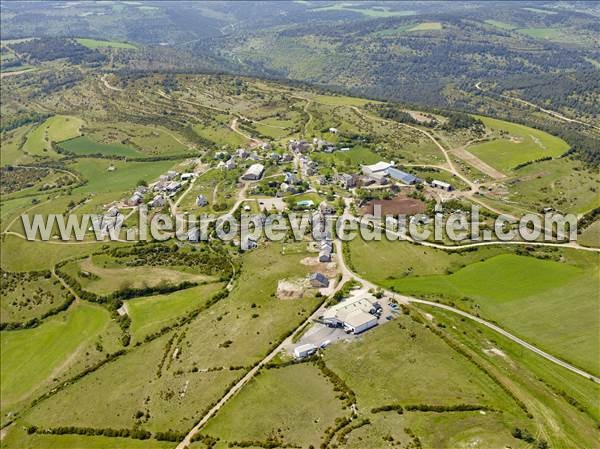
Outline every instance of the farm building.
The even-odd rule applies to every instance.
[[[338,176],[337,180],[342,188],[347,189],[352,188],[356,186],[356,177],[350,174],[343,173],[339,175]]]
[[[319,253],[319,262],[331,262],[332,256],[332,246],[330,242],[326,241],[322,241]]]
[[[319,272],[315,272],[310,275],[309,280],[312,287],[319,288],[325,288],[329,286],[329,279],[323,274]]]
[[[329,130],[329,132],[333,134],[337,134],[338,133],[338,129],[334,127],[330,127]]]
[[[413,185],[422,182],[421,179],[411,174],[402,171],[393,167],[389,167],[387,171],[390,177],[394,179],[402,182],[408,185]]]
[[[137,192],[130,197],[128,201],[127,200],[128,205],[133,206],[143,203],[143,196]]]
[[[165,198],[161,195],[157,195],[149,202],[148,206],[154,208],[163,207],[165,204]]]
[[[374,298],[367,296],[361,296],[343,301],[327,309],[321,318],[326,324],[336,327],[342,327],[356,334],[360,333],[377,325],[378,320],[375,314],[379,307]]]
[[[242,177],[242,179],[247,180],[259,180],[261,177],[264,171],[264,166],[261,164],[252,164],[247,170]]]
[[[295,348],[294,349],[294,358],[299,359],[310,356],[316,352],[317,348],[315,345],[311,344],[303,344],[305,345],[300,345]]]
[[[205,195],[201,194],[197,196],[196,200],[196,204],[198,207],[202,207],[207,205],[208,203],[208,201]]]
[[[183,181],[189,180],[194,178],[195,176],[195,174],[193,173],[183,173],[182,175],[181,173],[180,179]]]
[[[452,185],[448,183],[441,181],[437,180],[433,180],[431,183],[431,185],[432,187],[442,189],[446,191],[452,191],[453,189]]]
[[[393,164],[381,161],[375,164],[369,165],[363,165],[362,170],[363,174],[370,177],[375,177],[379,178],[380,177],[387,176],[387,171]]]

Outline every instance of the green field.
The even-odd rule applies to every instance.
[[[577,259],[568,264],[507,254],[493,257],[481,262],[470,264],[452,274],[414,277],[385,281],[387,286],[405,294],[464,301],[484,316],[498,322],[505,328],[552,353],[595,373],[600,373],[600,363],[596,356],[600,351],[600,338],[597,333],[600,322],[600,311],[597,300],[597,285],[599,262],[597,255],[584,256],[572,254]]]
[[[167,334],[106,365],[43,402],[24,418],[26,422],[42,426],[60,426],[69,425],[102,428],[132,428],[137,421],[135,417],[137,411],[149,412],[149,416],[140,427],[154,431],[165,431],[169,429],[181,431],[191,428],[199,413],[221,395],[227,385],[240,374],[235,371],[226,370],[214,372],[188,372],[175,374],[169,361],[162,362],[164,356],[171,360],[174,348],[168,350],[166,345],[171,335]]]
[[[106,48],[129,49],[138,49],[135,45],[124,42],[113,41],[101,40],[86,38],[76,38],[75,40],[82,45],[86,47],[94,49],[101,48]]]
[[[86,136],[81,136],[61,143],[60,147],[67,152],[77,155],[90,155],[99,154],[105,156],[122,156],[131,157],[142,156],[143,154],[136,150],[136,149],[119,144],[106,144],[97,142]]]
[[[319,441],[326,428],[333,425],[336,417],[347,416],[348,412],[342,409],[342,403],[337,399],[332,385],[313,364],[302,364],[276,369],[264,370],[245,386],[243,390],[218,413],[202,431],[203,434],[217,436],[225,441],[265,441],[271,436],[276,435],[277,439],[284,443],[318,447]]]
[[[439,22],[423,22],[419,24],[408,29],[407,31],[411,32],[418,31],[438,31],[442,30],[442,24]]]
[[[358,8],[352,7],[352,3],[342,3],[316,8],[312,10],[316,12],[337,11],[347,11],[361,14],[370,18],[382,18],[414,15],[416,11],[393,11],[386,7]]]
[[[552,28],[543,27],[539,28],[522,28],[518,30],[518,32],[534,38],[540,39],[555,40],[561,39],[564,36],[562,30],[558,28]]]
[[[182,316],[191,310],[205,303],[223,286],[221,283],[213,283],[195,287],[169,294],[138,298],[127,301],[128,315],[132,318],[131,332],[135,339],[142,340],[144,336],[161,329],[164,326],[174,321],[177,317]]]
[[[144,179],[149,183],[157,180],[160,175],[163,174],[176,164],[176,161],[131,162],[127,162],[119,160],[112,161],[103,159],[86,158],[73,162],[70,166],[82,174],[89,182],[85,185],[79,188],[75,189],[74,193],[91,193],[95,194],[100,192],[104,193],[115,192],[121,193],[131,191],[136,187],[139,180]],[[108,170],[111,165],[115,168],[112,172]]]
[[[381,160],[382,158],[369,149],[364,147],[355,147],[346,152],[336,151],[333,153],[314,153],[313,159],[319,162],[327,168],[337,167],[340,171],[350,172],[359,170],[361,165],[367,165],[375,163]]]
[[[472,153],[490,165],[502,171],[509,171],[515,168],[518,164],[548,156],[557,157],[563,154],[569,149],[569,145],[561,139],[536,129],[500,120],[484,117],[480,117],[487,127],[500,134],[498,138],[491,141],[474,145],[468,147],[468,151]]]
[[[201,282],[214,281],[214,277],[186,271],[186,267],[127,266],[111,260],[107,255],[97,255],[77,262],[73,262],[65,266],[65,271],[78,280],[85,289],[99,295],[107,295],[125,287],[130,288],[138,288],[151,287],[166,283],[177,284],[184,282]]]
[[[485,20],[485,23],[496,27],[500,29],[507,30],[512,30],[518,27],[516,26],[505,22],[494,20],[488,19],[490,20]]]
[[[24,145],[23,150],[32,155],[45,156],[56,155],[51,151],[50,146],[51,142],[59,142],[76,137],[80,135],[80,129],[85,123],[81,118],[61,115],[57,115],[47,119],[45,122],[37,126],[34,130],[30,132]]]
[[[1,387],[3,420],[13,405],[31,397],[32,393],[52,383],[53,378],[58,377],[72,364],[77,353],[85,351],[93,339],[97,337],[109,323],[109,313],[99,306],[87,304],[78,304],[65,313],[55,316],[36,328],[25,330],[2,332],[0,341],[2,362],[1,366],[2,382]]]

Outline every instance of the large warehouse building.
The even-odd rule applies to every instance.
[[[360,296],[343,301],[327,309],[321,318],[323,322],[331,326],[341,327],[355,334],[363,332],[377,325],[379,320],[375,314],[380,307],[373,296]]]

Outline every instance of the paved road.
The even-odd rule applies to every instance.
[[[181,442],[177,445],[176,449],[184,449],[191,444],[191,439],[223,406],[230,399],[248,383],[259,371],[263,366],[271,361],[278,353],[291,345],[296,334],[300,332],[306,324],[311,322],[323,314],[325,308],[324,301],[321,306],[295,329],[290,336],[283,341],[255,366],[224,395],[215,406],[213,406],[191,430]],[[341,288],[345,282],[350,279],[343,273],[343,277],[336,287],[335,291]],[[338,261],[338,266],[344,265],[341,250],[337,252]],[[340,244],[339,249],[342,249]]]
[[[403,295],[384,289],[383,290],[386,294],[402,302],[409,302],[431,306],[449,311],[477,322],[491,329],[518,344],[550,361],[571,371],[579,375],[592,380],[597,383],[600,383],[600,378],[593,375],[551,355],[529,343],[517,337],[500,327],[481,318],[451,306],[434,302]],[[373,288],[380,289],[382,288],[362,278],[348,268],[345,263],[342,255],[339,259],[338,266],[346,278],[354,278],[361,282],[366,288]],[[341,255],[341,242],[337,241],[335,245]]]

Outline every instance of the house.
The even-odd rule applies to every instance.
[[[390,177],[394,179],[402,182],[408,185],[414,185],[423,181],[421,179],[411,174],[402,171],[393,167],[389,167],[387,171]]]
[[[344,173],[340,173],[337,178],[338,182],[342,188],[347,189],[352,188],[356,186],[356,180],[355,176],[348,174]]]
[[[321,243],[319,254],[319,262],[326,263],[331,262],[332,257],[332,253],[333,247],[331,243],[325,240],[324,239]]]
[[[181,183],[176,181],[171,181],[165,185],[165,189],[164,190],[168,193],[172,195],[176,193],[181,187]]]
[[[171,171],[167,171],[167,173],[165,175],[168,180],[173,180],[176,176],[177,178],[178,173],[176,171],[170,170]]]
[[[146,186],[140,185],[141,186],[137,186],[135,192],[141,194],[139,195],[143,195],[148,192],[148,188]]]
[[[208,201],[205,195],[201,194],[197,196],[196,200],[196,204],[198,207],[202,207],[207,205],[208,203]]]
[[[261,178],[264,171],[264,166],[261,164],[252,164],[246,171],[242,177],[242,179],[247,180],[258,180]]]
[[[276,162],[278,162],[280,158],[279,154],[278,154],[275,152],[270,152],[268,155],[268,157],[271,161]]]
[[[137,192],[133,194],[127,202],[127,204],[131,206],[135,206],[140,204],[143,203],[143,196]]]
[[[312,287],[317,288],[325,288],[329,286],[329,279],[323,274],[319,272],[313,272],[309,277],[309,281]]]
[[[105,215],[107,217],[116,217],[119,213],[119,209],[115,206],[113,206],[109,208]]]
[[[362,171],[364,175],[372,177],[379,175],[387,176],[387,170],[394,165],[393,163],[389,163],[381,161],[375,164],[369,165],[362,165]]]
[[[444,190],[447,191],[452,191],[453,189],[452,185],[448,183],[441,181],[437,180],[433,180],[431,183],[431,186],[435,188],[439,188]]]
[[[284,182],[288,184],[292,185],[297,183],[297,179],[295,175],[292,173],[287,171],[285,172],[284,173]]]
[[[242,148],[238,148],[236,151],[236,156],[241,159],[245,159],[248,158],[249,154],[246,150]]]
[[[303,344],[305,345],[300,345],[295,348],[294,349],[294,358],[299,359],[307,357],[313,354],[317,351],[317,347],[315,345],[311,344]]]
[[[195,177],[195,173],[182,173],[180,177],[181,181],[186,181],[194,178]]]
[[[148,203],[149,207],[154,208],[163,207],[165,204],[165,198],[161,195],[157,195]]]
[[[378,320],[376,315],[380,309],[380,306],[372,296],[359,296],[345,300],[327,309],[321,317],[321,320],[328,325],[334,327],[341,327],[355,334],[363,332],[377,325]]]
[[[232,159],[230,159],[223,164],[224,168],[228,170],[232,170],[236,168],[237,166],[236,162]]]
[[[303,153],[309,150],[309,143],[304,140],[297,141],[295,140],[290,140],[289,149],[294,152],[297,153]]]
[[[323,147],[323,151],[326,153],[333,153],[335,151],[336,147],[334,145],[328,144]]]
[[[272,149],[272,145],[270,143],[266,142],[261,145],[261,149],[267,151],[265,150],[270,150]]]
[[[293,156],[289,153],[284,153],[281,158],[281,161],[284,162],[291,162],[293,160]]]

